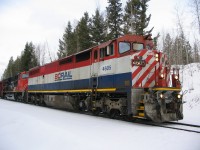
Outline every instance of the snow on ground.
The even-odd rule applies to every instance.
[[[185,91],[185,94],[183,96],[183,101],[187,102],[184,105],[184,118],[181,122],[197,124],[200,125],[200,63],[194,63],[185,66],[181,68],[180,73],[180,80],[181,78],[183,89],[182,87],[183,94]]]
[[[26,104],[18,103],[10,101],[0,100],[0,150],[66,150],[105,150],[121,150],[125,149],[154,150],[167,150],[171,149],[184,150],[200,150],[200,134],[161,128],[121,121],[104,118],[85,115],[68,112],[47,108],[40,107]]]
[[[0,150],[76,150],[114,150],[130,149],[147,150],[167,150],[171,149],[182,150],[200,150],[200,134],[156,127],[115,120],[110,119],[79,114],[58,110],[36,106],[20,103],[10,101],[0,100]],[[181,122],[200,124],[200,64],[190,64],[181,69],[181,78],[183,82],[183,91],[188,91],[183,97],[186,102],[184,105],[184,118]]]

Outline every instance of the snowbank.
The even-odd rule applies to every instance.
[[[184,94],[183,99],[186,103],[184,105],[184,119],[180,122],[184,122],[198,124],[200,125],[200,63],[194,63],[181,67],[180,73],[180,77],[182,84],[183,87],[182,90]]]

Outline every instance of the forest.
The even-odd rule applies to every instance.
[[[69,21],[66,26],[62,37],[58,39],[59,43],[57,51],[57,57],[54,59],[60,59],[67,56],[81,51],[104,42],[121,36],[125,34],[132,34],[143,35],[152,34],[154,27],[149,27],[149,23],[151,20],[151,14],[147,15],[148,5],[149,0],[127,0],[123,8],[121,0],[107,0],[107,7],[102,11],[97,7],[94,14],[89,14],[88,12],[84,12],[83,16],[79,19],[76,25]],[[199,53],[200,49],[200,42],[198,38],[193,35],[192,40],[185,33],[183,20],[181,18],[181,14],[177,7],[175,12],[176,22],[176,30],[173,34],[169,32],[163,32],[157,33],[157,36],[153,37],[154,43],[156,48],[164,52],[168,55],[169,63],[172,65],[184,65],[195,62],[200,62],[200,57]],[[23,71],[26,71],[33,67],[40,66],[45,64],[45,55],[48,55],[50,62],[54,60],[49,52],[45,46],[35,45],[31,42],[26,42],[25,46],[20,55],[14,60],[13,56],[11,57],[1,79],[5,79],[13,76]],[[190,0],[191,6],[189,6],[191,10],[193,22],[191,23],[191,27],[195,26],[198,33],[200,36],[200,0]]]

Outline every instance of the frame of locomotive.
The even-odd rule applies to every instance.
[[[0,84],[0,88],[2,97],[9,99],[9,95],[13,95],[16,100],[34,104],[43,105],[75,111],[90,111],[96,115],[103,113],[108,115],[113,118],[121,116],[135,118],[144,118],[152,120],[156,122],[179,120],[183,118],[182,101],[181,91],[178,71],[174,69],[171,74],[169,64],[166,55],[159,51],[153,49],[153,42],[151,36],[126,35],[75,54],[42,66],[38,66],[11,78],[3,80]]]

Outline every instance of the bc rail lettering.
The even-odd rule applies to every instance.
[[[64,71],[66,72],[62,72],[55,74],[55,81],[59,81],[72,79],[72,76],[71,71]]]

